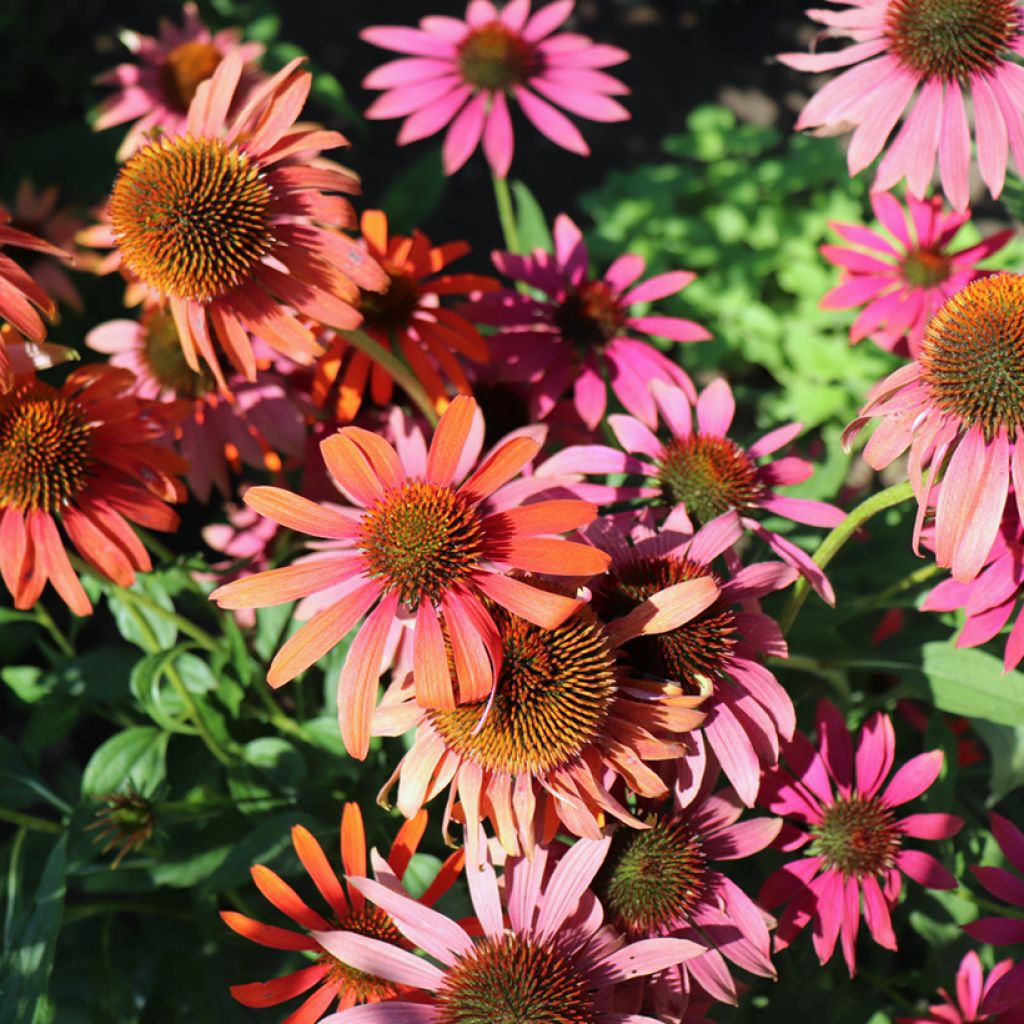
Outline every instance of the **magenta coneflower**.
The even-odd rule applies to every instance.
[[[1007,916],[986,916],[964,925],[964,929],[973,939],[996,946],[1024,943],[1024,917],[1020,916],[1024,908],[1024,881],[1017,875],[1024,875],[1024,834],[1018,826],[1003,816],[992,811],[990,818],[992,832],[1007,862],[1018,874],[999,867],[972,866],[971,870],[978,881],[992,896],[1008,905]],[[1005,984],[1024,999],[1024,964],[1016,968]]]
[[[839,939],[851,977],[856,971],[856,944],[861,913],[875,942],[888,949],[898,948],[889,913],[900,896],[903,874],[931,889],[954,889],[958,882],[931,854],[904,846],[906,838],[935,840],[953,837],[963,825],[961,818],[946,813],[923,813],[897,818],[897,808],[921,795],[937,780],[945,756],[938,750],[913,757],[890,776],[895,762],[895,737],[890,717],[877,712],[864,723],[855,748],[841,712],[827,700],[819,702],[816,722],[818,749],[799,732],[785,750],[786,767],[767,771],[759,802],[790,821],[777,845],[786,852],[803,851],[803,855],[772,874],[762,889],[758,900],[769,909],[786,904],[775,934],[776,950],[785,948],[813,921],[813,946],[822,965],[831,959]]]
[[[143,36],[133,31],[123,31],[119,38],[140,62],[121,64],[97,77],[97,83],[116,87],[118,91],[100,103],[93,127],[98,131],[131,121],[135,121],[118,150],[118,159],[123,160],[147,143],[154,130],[169,137],[185,133],[190,105],[201,84],[210,79],[227,54],[236,54],[244,66],[240,87],[240,99],[263,79],[256,67],[265,47],[255,42],[243,43],[239,29],[226,29],[213,34],[201,21],[196,4],[188,1],[183,7],[183,23],[180,28],[165,19],[161,20],[158,37]]]
[[[862,454],[872,468],[883,469],[909,448],[908,474],[920,508],[913,532],[916,551],[928,510],[934,509],[936,561],[962,583],[971,581],[983,567],[999,531],[1012,479],[1019,519],[1024,520],[1024,451],[1021,434],[1024,421],[1024,275],[999,274],[974,281],[946,302],[929,323],[916,361],[902,367],[873,388],[862,411],[843,436],[849,445],[864,424],[875,418],[880,420]]]
[[[824,257],[843,270],[839,285],[823,297],[821,304],[824,309],[848,309],[864,307],[852,325],[850,335],[853,344],[868,336],[885,350],[917,355],[929,319],[949,297],[984,274],[976,265],[1002,249],[1014,235],[1013,229],[1004,230],[964,250],[949,251],[956,235],[970,219],[970,212],[945,213],[940,196],[921,201],[910,194],[905,211],[890,193],[875,192],[871,198],[874,213],[890,237],[861,225],[832,223],[830,227],[855,248],[826,245],[821,248]]]
[[[855,45],[819,54],[782,53],[779,60],[801,71],[818,72],[847,68],[809,101],[796,126],[836,131],[855,126],[848,154],[850,173],[859,173],[878,156],[915,94],[918,98],[879,167],[874,187],[886,191],[905,176],[912,194],[923,198],[938,159],[943,189],[956,210],[967,208],[972,141],[966,99],[972,103],[980,173],[994,197],[1002,191],[1010,149],[1019,167],[1024,167],[1024,70],[1013,58],[1024,53],[1024,24],[1018,0],[830,0],[844,8],[809,10],[807,15],[825,26],[825,36],[851,38]]]
[[[491,339],[493,372],[503,381],[527,385],[535,417],[544,418],[564,394],[571,393],[576,412],[591,431],[595,429],[606,413],[608,384],[625,407],[653,428],[658,413],[648,387],[654,379],[677,386],[692,397],[696,395],[690,378],[672,361],[636,334],[666,338],[678,342],[704,341],[712,337],[702,326],[682,318],[641,313],[633,307],[678,294],[697,276],[680,270],[639,282],[646,265],[641,257],[626,254],[613,262],[603,276],[592,276],[587,246],[578,227],[566,214],[560,214],[554,225],[555,254],[537,250],[529,257],[500,251],[494,255],[495,265],[506,276],[546,296],[540,299],[511,290],[484,297],[466,310],[474,319],[500,328]]]
[[[589,888],[608,851],[609,839],[572,845],[554,864],[553,850],[539,847],[532,859],[510,859],[500,888],[491,864],[467,868],[466,876],[476,917],[470,929],[388,887],[368,879],[351,879],[349,884],[389,916],[409,943],[427,953],[427,959],[354,931],[318,931],[313,936],[334,958],[351,967],[417,991],[384,1007],[347,1010],[324,1019],[320,1024],[440,1024],[444,1022],[558,1022],[562,1024],[656,1024],[650,1017],[616,1012],[616,994],[628,983],[675,966],[703,952],[704,947],[686,939],[660,937],[629,941],[603,926],[602,908]]]
[[[365,112],[370,119],[406,118],[397,141],[402,145],[426,138],[449,126],[444,141],[444,169],[452,175],[469,159],[482,140],[485,154],[496,176],[506,178],[513,158],[514,140],[509,101],[514,100],[535,128],[557,145],[581,155],[589,155],[589,147],[572,121],[558,107],[589,120],[608,122],[627,120],[630,114],[612,97],[629,91],[620,81],[599,70],[628,60],[628,52],[573,33],[556,33],[574,10],[575,0],[558,0],[531,14],[531,0],[511,0],[499,11],[490,0],[470,0],[464,21],[446,16],[425,16],[418,27],[376,26],[362,30],[361,38],[382,48],[409,55],[380,66],[363,81],[366,88],[387,90]]]
[[[963,958],[957,971],[955,989],[953,995],[941,987],[938,992],[941,1002],[930,1005],[926,1013],[910,1017],[897,1017],[895,1024],[1010,1024],[1019,1024],[1024,1017],[1023,1007],[1014,1016],[1004,1015],[1005,1007],[997,989],[998,984],[1014,967],[1012,960],[1004,960],[996,964],[987,976],[977,952],[971,950]]]

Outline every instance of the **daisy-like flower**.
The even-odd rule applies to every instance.
[[[473,324],[463,316],[442,306],[442,298],[496,290],[500,287],[494,279],[474,274],[441,273],[447,266],[471,251],[464,241],[434,247],[428,237],[417,230],[412,236],[389,235],[386,213],[378,210],[364,211],[361,220],[363,246],[387,273],[389,284],[380,292],[363,291],[358,304],[363,317],[363,329],[385,348],[397,347],[439,411],[448,405],[446,378],[460,393],[469,394],[472,388],[458,357],[484,364],[489,358],[487,343]],[[340,423],[350,422],[358,411],[368,388],[375,403],[388,406],[393,398],[393,381],[386,371],[361,352],[350,349],[342,335],[336,335],[317,364],[312,395],[318,405],[325,405],[337,384],[335,415]]]
[[[361,759],[366,755],[383,649],[391,624],[401,609],[415,618],[414,660],[417,698],[424,706],[452,709],[458,701],[478,701],[490,694],[501,663],[501,641],[493,618],[481,601],[482,596],[546,629],[559,625],[581,605],[578,599],[542,590],[508,574],[510,570],[589,578],[607,568],[608,556],[588,546],[550,537],[591,523],[597,507],[579,500],[545,502],[488,513],[487,500],[536,456],[542,442],[524,433],[504,440],[477,466],[483,440],[484,422],[472,397],[458,396],[441,418],[428,452],[419,433],[403,440],[401,455],[380,436],[350,425],[321,443],[322,456],[336,485],[355,507],[343,509],[316,503],[276,488],[254,487],[245,494],[246,504],[284,526],[337,543],[330,556],[229,583],[210,595],[225,608],[275,605],[349,583],[344,594],[299,629],[276,654],[267,679],[273,687],[289,681],[332,648],[369,612],[352,645],[341,674],[338,700],[341,731],[350,754]],[[453,662],[450,666],[444,633],[452,646]]]
[[[1024,1008],[1018,1008],[1014,1015],[1003,1014],[1004,1009],[993,990],[1013,967],[1013,961],[1005,960],[997,963],[987,976],[977,952],[972,950],[964,956],[957,971],[955,991],[952,995],[944,989],[937,990],[942,1002],[930,1005],[925,1015],[896,1018],[896,1024],[986,1024],[1017,1024],[1024,1019]]]
[[[558,146],[586,157],[590,151],[580,131],[558,107],[583,118],[601,122],[627,121],[629,114],[613,96],[629,93],[623,83],[599,69],[623,63],[630,55],[620,48],[596,43],[584,35],[556,32],[573,12],[576,0],[558,0],[531,14],[531,0],[511,0],[499,11],[490,0],[470,0],[464,21],[446,16],[428,16],[420,20],[419,28],[379,25],[362,30],[361,38],[381,48],[407,55],[376,68],[364,81],[365,88],[387,90],[365,112],[370,119],[406,118],[397,140],[401,146],[433,135],[448,126],[443,149],[445,173],[451,175],[464,165],[480,144],[495,175],[506,178],[513,158],[514,140],[509,101],[514,100],[534,127]]]
[[[335,929],[371,938],[374,942],[403,951],[410,945],[388,912],[367,901],[359,884],[367,881],[367,847],[362,814],[357,804],[349,803],[344,807],[340,835],[340,852],[346,878],[344,885],[338,878],[319,842],[305,827],[296,825],[291,832],[295,852],[327,907],[326,916],[311,908],[288,883],[262,864],[250,869],[254,883],[270,904],[300,927],[301,931],[264,924],[235,911],[221,911],[221,918],[234,932],[251,941],[276,950],[302,951],[316,954],[316,960],[307,967],[269,981],[231,986],[232,996],[244,1006],[254,1008],[274,1006],[314,990],[288,1018],[288,1024],[315,1024],[333,1004],[341,1011],[359,1004],[375,1004],[402,997],[411,991],[410,987],[371,972],[356,970],[334,956],[317,934]],[[401,825],[386,861],[373,851],[373,873],[382,884],[402,891],[402,880],[427,826],[426,813]],[[429,908],[449,890],[461,871],[464,857],[461,851],[450,856],[426,892],[413,905]]]
[[[263,77],[257,70],[264,48],[259,42],[242,42],[240,30],[226,29],[213,34],[201,21],[196,4],[188,1],[183,8],[183,23],[180,28],[165,19],[161,20],[157,38],[126,30],[119,35],[122,41],[139,63],[123,63],[97,77],[97,83],[112,86],[119,90],[100,103],[93,127],[97,131],[135,121],[118,150],[117,157],[122,161],[147,143],[155,133],[173,136],[186,133],[189,108],[201,84],[211,78],[228,54],[236,54],[243,66],[239,95],[242,99]]]
[[[356,1008],[327,1017],[321,1024],[432,1024],[511,1021],[568,1024],[659,1024],[652,1017],[615,1011],[616,995],[631,980],[668,969],[702,952],[704,947],[688,940],[663,937],[631,941],[602,926],[603,910],[589,888],[608,851],[608,839],[571,846],[554,864],[553,850],[538,848],[532,860],[514,859],[507,862],[501,887],[489,862],[465,872],[477,921],[469,929],[382,884],[366,879],[353,879],[351,885],[389,916],[410,944],[426,952],[428,959],[352,931],[318,932],[315,937],[335,957],[352,968],[381,976],[415,991],[387,1008]]]
[[[571,446],[557,453],[537,469],[537,477],[551,480],[552,484],[584,474],[630,473],[648,477],[648,485],[636,491],[622,491],[621,497],[638,495],[654,508],[676,508],[675,528],[692,534],[696,529],[729,511],[738,511],[742,525],[764,541],[781,559],[807,578],[816,591],[831,604],[835,596],[827,577],[806,552],[784,537],[762,525],[753,515],[759,511],[812,526],[833,527],[843,520],[844,512],[824,502],[778,495],[776,487],[802,483],[814,473],[811,463],[791,455],[767,462],[766,457],[782,449],[801,433],[803,424],[793,423],[775,429],[745,448],[728,437],[736,407],[727,381],[718,378],[706,387],[694,403],[687,391],[656,381],[650,387],[651,398],[672,436],[663,443],[639,417],[613,414],[607,420],[622,448],[632,456],[601,445]],[[576,487],[571,482],[563,486],[571,491]]]
[[[863,425],[876,417],[879,421],[862,454],[872,468],[883,469],[909,448],[908,472],[919,506],[912,539],[917,550],[927,512],[933,508],[936,561],[964,583],[978,575],[996,540],[1013,480],[1018,518],[1024,522],[1024,449],[1021,436],[1024,415],[1024,275],[1000,274],[974,281],[945,303],[930,321],[916,361],[897,370],[873,388],[861,413],[844,434],[844,443],[850,444]],[[944,474],[939,488],[934,487],[940,471]]]
[[[129,523],[134,522],[151,530],[174,531],[179,517],[164,502],[184,501],[185,489],[178,477],[186,467],[180,458],[158,442],[184,413],[178,406],[147,401],[130,395],[134,379],[127,371],[103,365],[83,367],[72,372],[59,389],[32,376],[19,378],[10,392],[0,397],[0,573],[18,609],[32,608],[48,580],[75,614],[88,615],[93,608],[70,562],[58,525],[62,526],[75,551],[97,572],[120,586],[131,586],[137,571],[150,571],[150,557]]]
[[[783,823],[777,818],[752,818],[740,821],[744,806],[730,788],[714,793],[717,772],[709,771],[696,798],[683,810],[661,807],[644,815],[645,830],[619,829],[613,834],[611,849],[594,887],[612,924],[629,936],[674,936],[707,945],[705,952],[649,980],[647,1001],[661,1020],[685,1020],[692,997],[699,1003],[705,995],[736,1006],[740,990],[732,974],[734,966],[760,977],[775,978],[767,914],[715,862],[743,859],[762,851],[775,840]]]
[[[840,283],[820,301],[824,309],[850,309],[864,307],[850,329],[851,342],[856,343],[868,336],[885,350],[917,355],[930,317],[957,291],[986,273],[976,266],[1004,247],[1014,235],[1013,229],[1004,230],[964,250],[950,250],[956,235],[970,219],[970,212],[945,212],[940,196],[923,201],[908,195],[906,211],[891,194],[876,192],[871,197],[874,212],[889,236],[861,225],[832,223],[832,229],[854,248],[826,244],[820,249],[828,261],[843,269]]]
[[[797,722],[791,698],[761,661],[766,656],[786,657],[787,646],[774,620],[756,610],[758,599],[793,582],[797,573],[785,563],[757,563],[740,569],[730,578],[723,579],[712,564],[741,540],[744,531],[738,515],[729,511],[701,528],[695,535],[687,529],[678,530],[672,515],[659,532],[637,526],[627,531],[606,516],[585,529],[586,537],[613,556],[611,570],[593,584],[593,608],[606,622],[631,612],[643,602],[674,585],[693,580],[711,580],[721,589],[718,599],[704,611],[671,630],[641,635],[623,644],[625,664],[638,673],[679,683],[685,692],[707,698],[700,708],[707,716],[702,726],[702,738],[746,806],[754,806],[763,769],[777,763],[780,738],[791,739]],[[705,774],[705,743],[700,741],[686,759],[691,776],[699,781]]]
[[[923,199],[938,161],[943,189],[955,209],[964,210],[968,205],[971,138],[966,99],[971,100],[980,174],[994,197],[1002,191],[1010,149],[1019,167],[1024,167],[1024,70],[1013,59],[1024,52],[1024,22],[1018,0],[829,0],[844,10],[818,9],[807,15],[825,26],[826,36],[850,38],[855,44],[832,52],[779,55],[783,64],[812,73],[847,68],[817,93],[803,110],[796,128],[817,128],[832,132],[855,126],[848,153],[850,174],[860,173],[881,153],[901,117],[904,124],[880,164],[873,187],[887,191],[905,176],[911,193]],[[902,116],[916,94],[913,110]]]
[[[650,344],[631,335],[639,333],[684,342],[706,341],[712,336],[701,326],[686,319],[641,313],[635,306],[678,294],[697,276],[680,270],[638,282],[646,267],[643,259],[630,253],[616,259],[602,277],[592,277],[587,247],[580,230],[566,214],[559,215],[554,226],[555,254],[537,250],[529,257],[499,251],[494,257],[497,268],[506,276],[544,295],[541,299],[509,289],[473,304],[466,312],[477,320],[500,328],[490,340],[495,374],[503,381],[513,381],[528,386],[534,415],[544,419],[564,394],[571,393],[576,412],[590,430],[594,430],[606,414],[608,383],[622,404],[652,428],[658,413],[648,388],[654,379],[674,385],[695,396],[691,380],[678,366]]]
[[[1007,862],[1018,874],[1000,867],[971,866],[971,870],[978,882],[995,898],[1008,904],[1008,914],[1004,916],[986,916],[963,926],[965,931],[976,940],[996,946],[1024,943],[1024,882],[1018,875],[1024,875],[1024,834],[1018,826],[1000,814],[990,812],[991,830]],[[1020,999],[1024,999],[1024,964],[1015,968],[1002,987],[1010,990]]]
[[[351,329],[362,321],[354,305],[360,289],[382,289],[389,278],[361,247],[338,230],[354,224],[352,204],[337,193],[357,193],[359,184],[351,172],[319,156],[321,151],[348,144],[339,133],[295,125],[313,80],[296,59],[255,90],[230,122],[227,113],[236,95],[243,70],[241,59],[233,52],[220,63],[210,79],[200,84],[190,106],[185,134],[154,140],[129,158],[120,171],[107,206],[108,224],[88,233],[89,243],[114,245],[117,255],[103,269],[118,267],[171,309],[188,365],[198,373],[201,358],[226,392],[218,346],[241,374],[252,381],[257,373],[251,334],[298,363],[310,365],[322,350],[312,330],[291,310],[337,329]]]
[[[181,400],[188,403],[191,414],[180,423],[176,432],[181,453],[189,463],[187,478],[191,492],[202,502],[208,501],[214,485],[225,497],[231,493],[230,468],[243,464],[277,473],[282,468],[281,456],[299,456],[304,452],[305,434],[304,413],[282,378],[267,369],[270,360],[259,359],[256,381],[231,380],[232,400],[218,393],[212,374],[202,369],[197,373],[187,363],[172,314],[152,303],[144,308],[140,321],[118,319],[98,326],[85,339],[90,348],[110,356],[110,364],[128,369],[136,376],[136,394],[152,400]]]
[[[383,801],[397,780],[399,809],[407,816],[448,788],[444,827],[453,815],[466,823],[469,861],[479,863],[478,832],[481,821],[489,820],[506,853],[531,855],[536,843],[550,842],[559,831],[596,839],[608,814],[638,828],[643,825],[615,794],[622,783],[639,796],[664,800],[670,788],[648,763],[673,761],[687,752],[688,733],[703,722],[702,698],[674,683],[635,675],[617,665],[621,647],[632,639],[675,629],[705,611],[719,596],[716,581],[705,577],[666,586],[619,618],[605,622],[587,605],[562,624],[547,629],[499,607],[493,613],[501,646],[500,669],[494,691],[487,702],[466,703],[454,709],[423,708],[417,703],[419,678],[398,679],[386,695],[373,724],[378,735],[402,735],[415,728],[415,738],[381,795]]]
[[[842,714],[828,700],[819,702],[816,721],[818,750],[799,732],[784,753],[789,770],[780,767],[766,772],[760,802],[789,821],[777,845],[788,852],[802,850],[804,855],[775,872],[760,890],[759,902],[769,909],[786,904],[775,934],[776,950],[788,947],[804,927],[813,922],[813,946],[822,965],[831,959],[838,939],[851,975],[856,971],[856,945],[861,913],[875,942],[887,949],[898,949],[889,914],[897,904],[904,875],[931,889],[954,889],[958,882],[931,854],[904,846],[907,838],[938,840],[954,836],[964,824],[960,818],[946,813],[918,813],[899,818],[897,808],[923,794],[937,779],[945,756],[938,750],[913,757],[891,775],[895,759],[895,736],[890,718],[877,712],[863,724],[855,749]]]

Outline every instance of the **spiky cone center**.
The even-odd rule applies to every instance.
[[[540,60],[535,48],[518,34],[496,20],[472,30],[458,46],[458,66],[464,81],[478,89],[486,91],[509,91],[514,87],[524,83],[539,70]]]
[[[614,655],[608,644],[604,627],[589,608],[583,608],[561,626],[546,631],[496,606],[491,611],[502,640],[503,662],[490,710],[485,703],[466,704],[449,711],[429,710],[428,719],[451,750],[485,769],[503,773],[545,773],[574,761],[598,736],[608,716],[616,688]]]
[[[381,579],[388,591],[397,590],[401,601],[415,609],[422,600],[438,601],[447,590],[468,578],[480,561],[483,539],[483,529],[479,515],[469,501],[453,489],[424,482],[409,482],[389,493],[368,510],[362,519],[360,545],[368,563],[371,576]]]
[[[644,830],[621,828],[614,835],[610,852],[598,876],[596,891],[618,927],[631,935],[652,935],[689,918],[707,890],[707,863],[700,839],[681,818],[650,813],[643,821],[650,827]]]
[[[346,965],[331,954],[325,952],[317,959],[330,967],[325,981],[341,983],[341,993],[351,993],[357,1004],[390,1000],[399,994],[399,988],[392,982]],[[363,909],[333,922],[334,929],[348,931],[404,948],[408,945],[388,914],[374,906],[366,905]]]
[[[993,71],[1021,29],[1017,0],[891,0],[885,16],[885,32],[893,52],[906,69],[924,77],[967,82],[969,76]]]
[[[248,279],[273,244],[270,222],[272,191],[261,169],[243,150],[217,139],[186,136],[152,142],[129,159],[117,177],[108,207],[118,250],[128,271],[162,296],[207,303]]]
[[[172,391],[179,397],[198,398],[214,390],[216,383],[211,373],[204,367],[198,373],[188,366],[173,317],[167,312],[155,309],[145,317],[143,323],[145,331],[142,349],[143,358],[154,379],[164,388]]]
[[[476,944],[472,952],[461,957],[447,973],[436,994],[435,1003],[438,1024],[593,1024],[595,1011],[588,981],[568,956],[551,943],[507,933],[500,938],[488,938]]]
[[[905,258],[903,265],[903,275],[907,283],[915,287],[926,288],[938,286],[948,279],[951,273],[951,259],[939,249],[925,247],[912,250]]]
[[[387,334],[393,331],[405,330],[409,327],[420,303],[421,291],[418,281],[414,276],[396,268],[385,266],[389,281],[388,287],[382,292],[360,291],[359,308],[364,317],[366,327],[376,329]]]
[[[932,400],[939,408],[958,417],[966,428],[979,427],[989,440],[1002,428],[1006,428],[1012,437],[1024,423],[1024,275],[1001,274],[976,280],[951,297],[929,321],[919,357],[923,379],[928,386]]]
[[[37,511],[56,513],[86,487],[92,463],[93,428],[83,407],[42,381],[30,381],[0,397],[0,508],[11,506],[22,512]]]
[[[583,354],[595,349],[599,349],[619,335],[626,325],[627,313],[609,285],[601,280],[586,282],[577,289],[570,290],[554,312],[553,319],[561,334]]]
[[[901,837],[895,826],[894,812],[875,797],[867,798],[857,795],[837,800],[825,810],[822,821],[812,829],[814,838],[810,848],[811,853],[821,857],[826,868],[840,871],[847,877],[860,878],[869,875],[877,876],[892,867],[901,845]]]
[[[668,500],[673,505],[684,504],[688,515],[699,526],[730,510],[744,510],[754,505],[761,495],[763,488],[758,478],[757,466],[744,450],[729,438],[697,433],[684,437],[674,437],[665,447],[657,465],[659,481]]]
[[[169,52],[160,67],[158,73],[159,81],[169,107],[181,113],[186,113],[201,83],[212,77],[223,57],[213,43],[195,40],[180,44]]]
[[[127,854],[143,846],[152,837],[155,821],[154,805],[139,793],[111,794],[102,797],[107,806],[96,814],[96,819],[85,827],[87,831],[96,830],[95,842],[101,844],[104,853],[117,849],[112,866],[116,868]]]
[[[695,695],[706,692],[707,685],[720,679],[725,673],[736,644],[736,618],[732,609],[715,604],[678,628],[662,633],[634,638],[624,645],[628,665],[642,673],[677,682],[687,692]],[[688,581],[709,578],[720,584],[718,576],[707,566],[692,559],[669,555],[656,557],[637,557],[615,566],[595,583],[593,590],[593,606],[605,620],[621,617],[666,588]]]

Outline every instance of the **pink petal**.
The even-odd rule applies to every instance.
[[[346,931],[311,931],[311,935],[326,951],[346,965],[387,980],[434,992],[443,983],[445,975],[441,970],[424,959],[399,947],[383,941]]]
[[[506,97],[504,92],[494,93],[483,136],[484,152],[493,171],[499,178],[507,177],[512,160],[514,149],[514,134]]]
[[[443,152],[445,173],[451,175],[457,172],[467,161],[479,144],[483,133],[487,101],[487,95],[481,91],[461,111],[451,124],[445,138]]]
[[[583,156],[589,155],[590,149],[580,132],[570,120],[549,103],[521,86],[516,86],[514,92],[523,112],[539,131],[557,145]]]

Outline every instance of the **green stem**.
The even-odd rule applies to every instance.
[[[175,625],[179,631],[189,637],[212,654],[222,654],[219,642],[214,636],[181,615],[164,607],[146,594],[111,584],[101,578],[102,582],[116,591],[118,597],[127,604],[143,608],[164,618]],[[155,650],[161,649],[159,643],[154,636]]]
[[[510,190],[507,178],[502,178],[492,174],[492,178],[499,217],[507,251],[516,254],[520,253],[520,242],[517,223]]]
[[[279,731],[302,737],[304,732],[300,725],[287,716],[276,703],[264,684],[257,682],[253,688],[257,694],[259,699],[266,709],[268,719]]]
[[[432,426],[436,426],[439,417],[433,403],[415,375],[400,359],[365,332],[358,329],[341,332],[345,338],[354,348],[368,356],[371,360],[381,366],[406,393],[427,419]]]
[[[845,519],[826,536],[813,557],[814,562],[823,569],[827,566],[859,528],[876,515],[913,497],[913,489],[908,481],[875,493],[850,512]],[[802,576],[795,584],[788,603],[779,619],[780,628],[784,635],[790,630],[810,592],[810,583]]]
[[[59,834],[63,833],[63,828],[59,823],[33,815],[26,814],[9,808],[0,807],[0,820],[8,822],[29,830],[54,834]]]
[[[171,549],[148,531],[136,525],[135,529],[140,538],[147,549],[164,563],[174,563],[178,558]]]
[[[75,651],[74,647],[63,632],[58,626],[42,602],[37,602],[34,608],[35,620],[46,630],[65,656],[71,658],[75,656]]]

